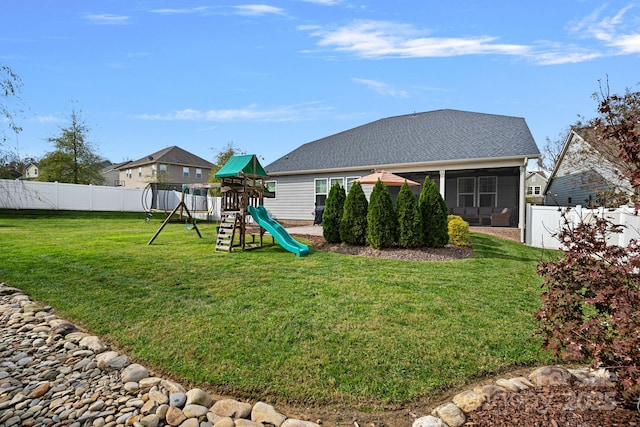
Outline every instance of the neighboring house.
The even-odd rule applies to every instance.
[[[39,174],[38,165],[35,163],[30,163],[25,166],[23,175],[22,175],[21,179],[31,180],[35,180],[38,178]]]
[[[526,188],[526,195],[527,203],[535,204],[539,205],[544,203],[544,199],[543,192],[546,186],[548,180],[546,171],[541,170],[536,171],[529,171],[526,178],[525,182]]]
[[[580,129],[570,131],[544,191],[545,205],[556,206],[588,206],[598,202],[600,193],[611,191],[631,193],[631,188],[628,182],[620,180],[614,164],[607,160],[607,156],[600,154],[589,141],[591,133],[588,129]]]
[[[102,175],[105,179],[104,185],[109,186],[113,186],[117,187],[120,186],[124,186],[124,182],[120,180],[120,169],[126,165],[132,162],[130,160],[115,164],[107,162],[101,172]]]
[[[535,159],[541,156],[524,118],[451,110],[437,110],[382,119],[305,144],[275,161],[265,167],[270,181],[266,183],[276,194],[274,199],[265,200],[265,207],[277,218],[293,220],[313,220],[316,205],[323,206],[332,185],[337,182],[349,190],[354,181],[376,170],[385,170],[422,184],[411,188],[418,195],[427,176],[436,182],[450,210],[466,209],[485,212],[479,224],[488,224],[490,212],[511,209],[509,225],[524,228],[525,188],[526,166],[529,159]],[[397,195],[400,187],[388,187],[393,197]],[[373,186],[363,185],[364,193],[369,196]]]
[[[174,183],[187,184],[208,182],[213,167],[212,163],[198,156],[184,150],[176,146],[172,146],[151,154],[135,161],[127,163],[119,167],[119,179],[124,187],[135,188],[144,188],[150,183]]]

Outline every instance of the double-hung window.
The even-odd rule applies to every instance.
[[[478,187],[479,207],[493,207],[497,206],[497,177],[493,176],[487,177],[478,177]]]

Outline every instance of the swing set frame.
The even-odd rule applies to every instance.
[[[213,188],[220,187],[220,183],[210,183],[206,184],[182,184],[181,200],[171,212],[167,216],[161,225],[149,241],[147,245],[151,245],[156,238],[162,231],[167,224],[173,219],[174,215],[179,214],[179,219],[182,220],[186,213],[185,225],[188,230],[195,230],[199,238],[203,237],[197,226],[196,219],[189,210],[185,201],[186,194],[189,188]]]

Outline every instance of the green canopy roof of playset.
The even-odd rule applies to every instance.
[[[222,168],[215,174],[215,178],[227,178],[240,176],[240,172],[250,175],[268,177],[268,175],[262,167],[255,154],[250,154],[246,155],[233,155]]]

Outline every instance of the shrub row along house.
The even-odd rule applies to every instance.
[[[490,225],[491,213],[508,212],[508,218],[501,224],[523,229],[526,191],[525,184],[527,162],[541,156],[524,118],[446,109],[385,118],[305,144],[264,167],[269,175],[268,185],[276,195],[274,199],[265,200],[265,205],[272,215],[280,219],[311,221],[317,206],[323,206],[332,184],[339,183],[348,191],[354,181],[377,170],[385,170],[422,184],[427,177],[436,182],[451,212],[460,215],[472,225]],[[422,185],[413,187],[414,194],[418,195],[422,189]],[[373,186],[363,185],[365,192],[369,196]],[[390,188],[393,198],[397,197],[398,188]]]

